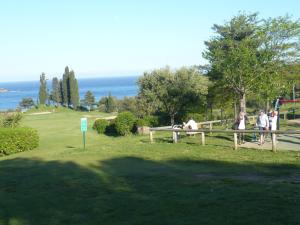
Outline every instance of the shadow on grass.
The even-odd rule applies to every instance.
[[[0,161],[0,225],[16,224],[33,225],[83,224],[87,225],[112,224],[130,225],[147,224],[155,225],[208,224],[298,224],[300,220],[300,187],[296,180],[290,180],[286,178],[296,176],[300,166],[285,164],[243,164],[204,160],[195,161],[187,159],[158,162],[132,157],[122,157],[99,162],[99,164],[83,167],[71,162],[64,163],[57,161],[44,162],[38,159],[17,159]]]

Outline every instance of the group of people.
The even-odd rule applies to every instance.
[[[259,145],[263,145],[265,141],[266,133],[262,131],[266,131],[270,130],[273,131],[277,130],[277,126],[278,112],[276,111],[271,111],[267,114],[262,110],[260,110],[258,117],[256,121],[255,127],[259,127],[258,128],[260,132]],[[246,125],[248,121],[248,117],[247,116],[244,112],[240,112],[240,113],[235,123],[235,129],[240,130],[244,130],[246,129]],[[240,133],[239,136],[239,144],[245,143],[244,137],[244,133]]]

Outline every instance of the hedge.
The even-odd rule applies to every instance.
[[[9,155],[15,153],[34,149],[34,148],[38,147],[39,143],[39,139],[37,131],[35,129],[24,127],[20,128],[0,128],[0,154],[3,155]]]
[[[94,129],[100,134],[101,134],[105,133],[106,129],[109,125],[109,121],[102,119],[98,119],[94,122],[93,129]]]
[[[115,127],[118,135],[122,135],[123,136],[131,134],[133,131],[136,120],[136,117],[130,112],[120,112],[115,120]]]

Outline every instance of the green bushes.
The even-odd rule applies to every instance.
[[[0,127],[11,128],[13,128],[18,127],[22,118],[22,114],[20,113],[6,113],[2,115],[1,114],[0,121]]]
[[[142,119],[138,119],[136,122],[136,125],[140,127],[143,126],[155,127],[159,126],[160,122],[160,120],[158,116],[146,116]]]
[[[115,126],[117,134],[120,135],[124,136],[129,134],[133,131],[136,120],[136,117],[130,112],[123,112],[119,114],[115,121]]]
[[[15,153],[34,149],[34,148],[38,147],[39,143],[39,139],[37,131],[35,129],[23,127],[24,128],[13,128],[15,129],[7,128],[0,128],[0,154],[3,155],[9,155]]]
[[[109,121],[102,119],[98,119],[94,122],[93,129],[95,130],[100,134],[106,133],[105,132],[107,128],[110,124],[109,125]]]

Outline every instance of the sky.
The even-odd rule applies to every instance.
[[[74,70],[77,77],[82,78],[110,76],[138,75],[150,70],[168,65],[174,68],[185,66],[205,64],[202,53],[205,49],[204,41],[209,40],[214,34],[211,28],[214,24],[222,24],[230,19],[240,11],[248,13],[259,12],[262,18],[281,16],[288,14],[292,15],[294,19],[300,18],[300,0],[212,0],[208,1],[190,0],[63,0],[0,0],[0,81],[36,80],[43,71],[48,77],[61,76],[66,65]]]

